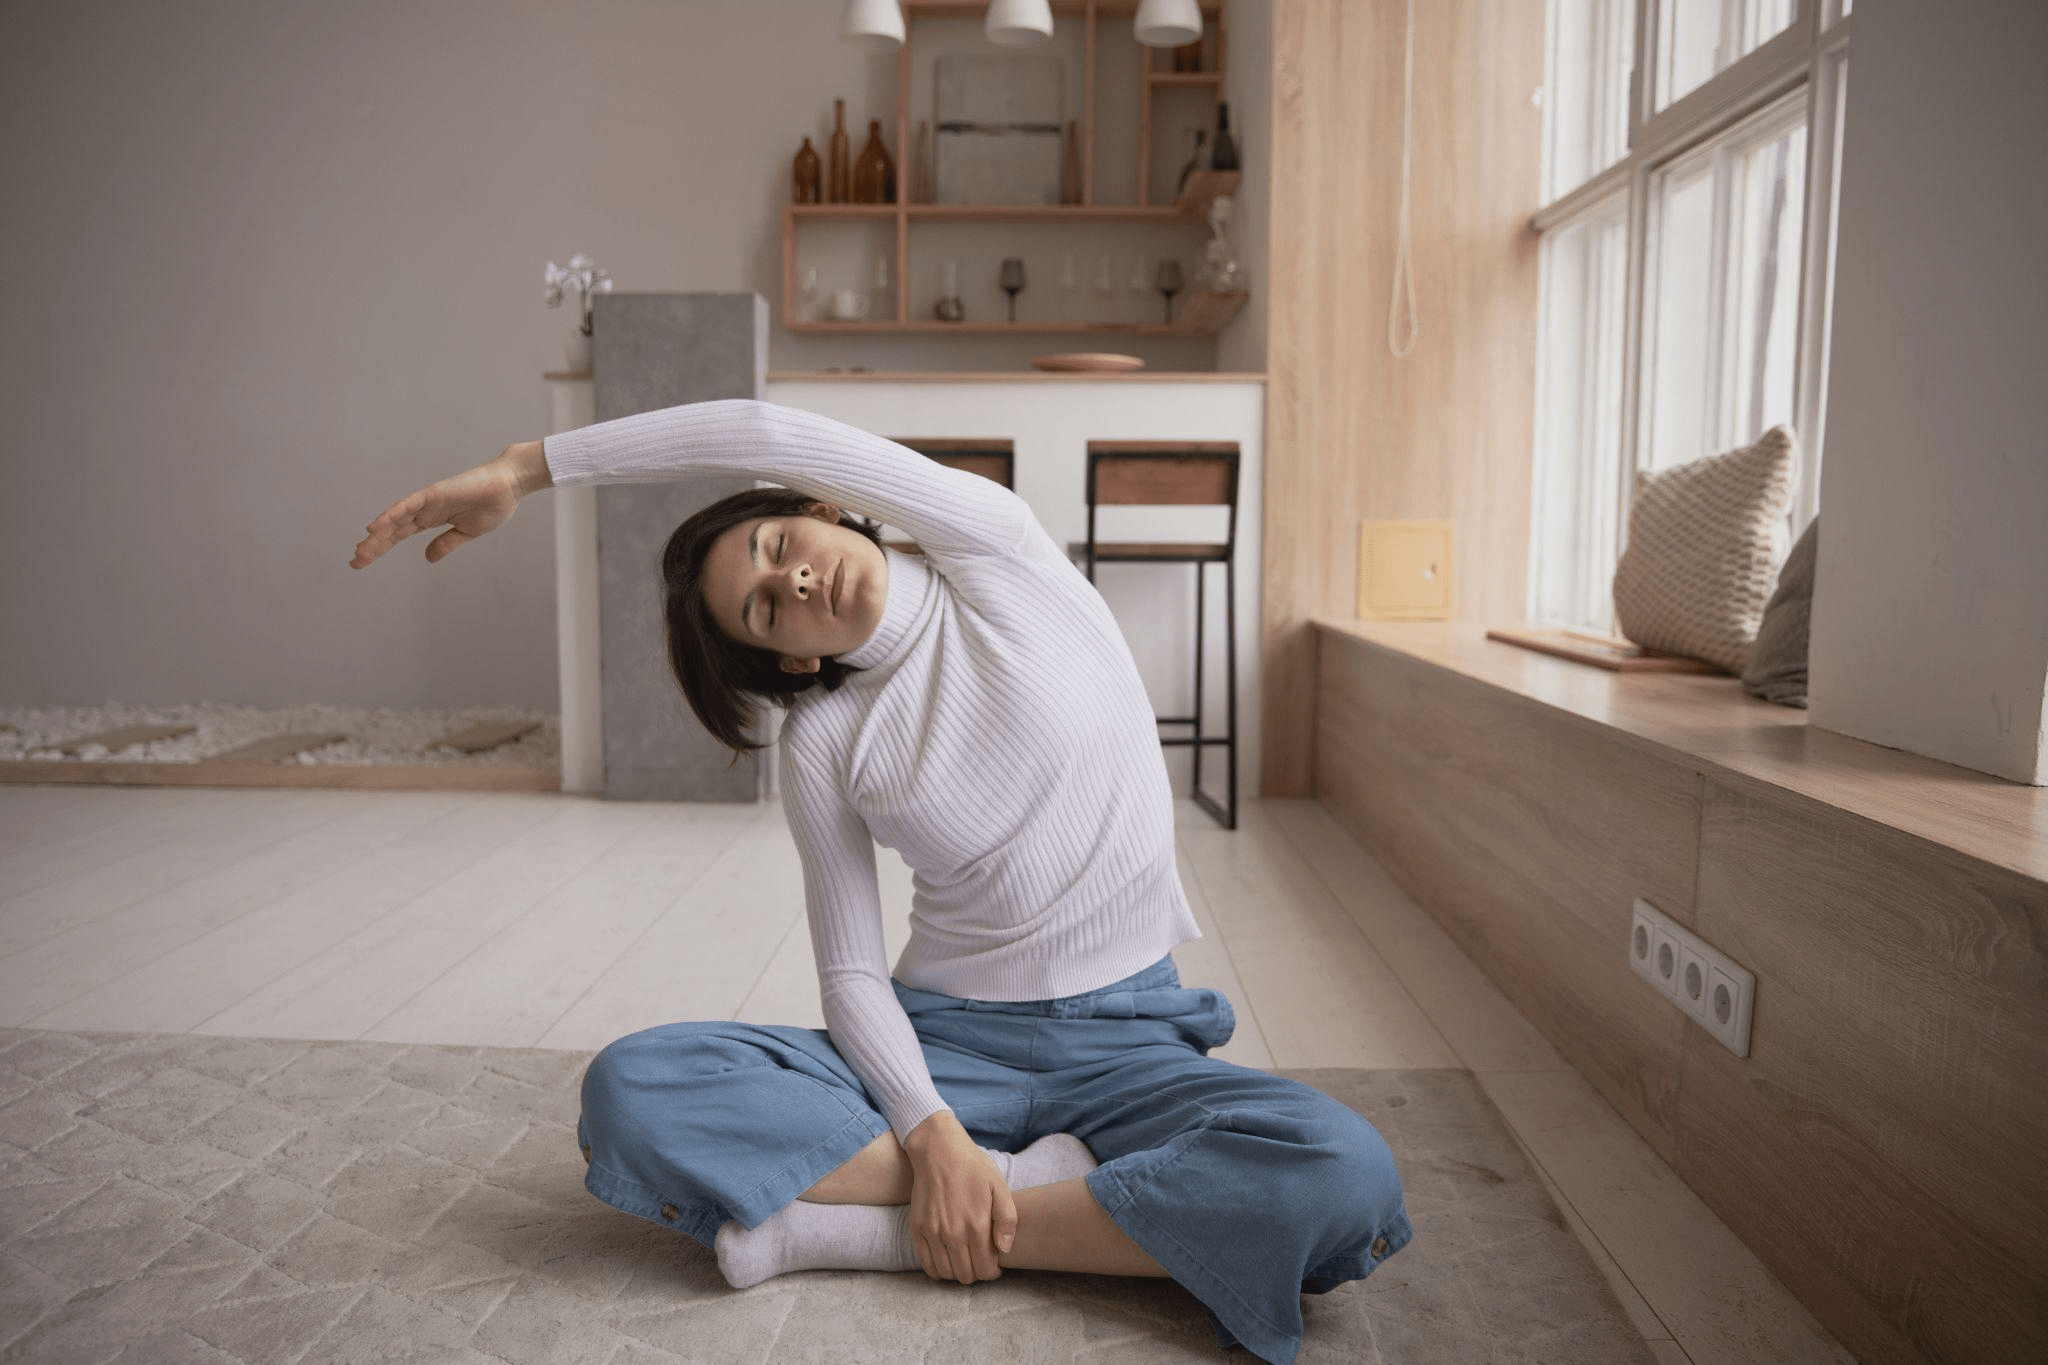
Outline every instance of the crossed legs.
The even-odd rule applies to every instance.
[[[1104,1274],[1164,1277],[1169,1273],[1134,1243],[1116,1226],[1090,1193],[1084,1179],[1077,1177],[1012,1192],[1019,1218],[1012,1249],[996,1257],[1001,1267]],[[798,1196],[809,1203],[881,1206],[907,1205],[912,1189],[912,1165],[892,1132],[874,1139],[852,1158]]]

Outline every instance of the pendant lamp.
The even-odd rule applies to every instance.
[[[986,13],[984,31],[987,41],[1000,47],[1027,47],[1040,45],[1050,40],[1053,32],[1053,18],[1048,0],[992,0]]]
[[[906,33],[904,20],[897,0],[847,0],[843,13],[841,33],[841,41],[868,53],[883,54],[893,52],[904,44]]]
[[[1134,31],[1137,42],[1147,47],[1168,48],[1182,46],[1198,40],[1202,35],[1202,21],[1196,0],[1141,0],[1134,21]]]

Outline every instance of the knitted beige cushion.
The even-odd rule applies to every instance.
[[[1618,563],[1613,586],[1617,624],[1624,636],[1645,648],[1700,659],[1733,672],[1741,672],[1774,585],[1783,521],[1789,508],[1798,457],[1793,431],[1782,425],[1767,431],[1752,445],[1654,474],[1638,474],[1625,549]]]

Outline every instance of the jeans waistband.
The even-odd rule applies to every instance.
[[[989,1001],[961,998],[909,987],[892,979],[892,985],[906,1010],[913,1013],[952,1008],[975,1012],[1035,1015],[1060,1018],[1131,1017],[1134,1012],[1132,996],[1139,991],[1174,990],[1181,988],[1176,968],[1170,954],[1150,966],[1119,981],[1077,995],[1032,1001]]]

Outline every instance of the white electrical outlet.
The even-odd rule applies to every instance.
[[[1754,975],[1640,898],[1634,904],[1629,948],[1630,966],[1738,1056],[1747,1057],[1754,995]]]
[[[1651,970],[1652,952],[1654,940],[1654,921],[1645,912],[1647,904],[1639,900],[1635,904],[1630,951],[1631,967],[1647,981],[1655,982]]]
[[[1677,999],[1682,1009],[1703,1025],[1708,1023],[1708,1005],[1712,963],[1693,943],[1682,945],[1679,960]]]
[[[1748,1055],[1755,978],[1751,973],[1724,959],[1715,965],[1710,982],[1708,1012],[1705,1026],[1740,1058]]]

